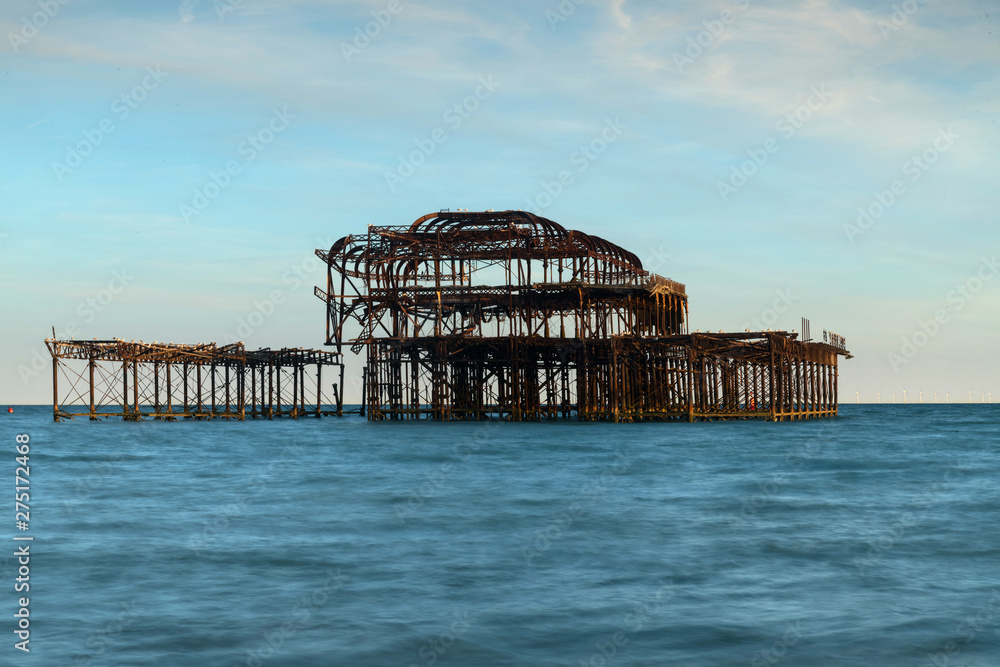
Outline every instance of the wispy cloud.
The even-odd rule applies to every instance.
[[[631,17],[625,14],[622,8],[626,1],[627,0],[612,0],[611,7],[616,20],[621,27],[626,30],[629,30],[631,26]]]
[[[975,16],[963,11],[928,7],[885,41],[880,34],[877,21],[885,18],[881,13],[855,8],[835,0],[813,0],[803,5],[750,5],[724,26],[719,21],[719,9],[699,4],[666,7],[644,6],[642,21],[636,21],[627,36],[615,28],[601,37],[602,60],[615,73],[672,102],[729,111],[754,124],[765,124],[798,105],[810,86],[826,83],[833,98],[822,117],[808,128],[811,134],[839,141],[846,140],[874,149],[896,149],[907,145],[916,134],[956,117],[951,94],[965,77],[975,77],[981,86],[1000,83],[999,72],[982,67],[996,47],[983,38]],[[693,47],[698,59],[677,71],[676,54],[685,55],[691,40],[703,37],[706,47]],[[625,0],[611,0],[616,16]],[[706,22],[715,24],[718,34],[707,33]],[[936,10],[948,16],[930,17]]]
[[[55,112],[49,114],[44,118],[40,120],[30,124],[25,127],[26,130],[31,129],[40,125],[46,122],[55,116]]]
[[[182,0],[179,10],[180,16],[183,22],[190,23],[195,20],[194,9],[200,4],[201,0]]]

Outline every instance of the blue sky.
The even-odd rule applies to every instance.
[[[1000,279],[996,279],[1000,82],[997,2],[836,2],[590,0],[483,2],[379,0],[191,0],[151,3],[104,0],[7,0],[0,9],[0,72],[6,102],[0,109],[1,170],[0,253],[7,316],[0,325],[0,402],[47,402],[52,392],[41,341],[50,334],[182,342],[223,341],[256,311],[246,342],[251,347],[322,346],[325,310],[311,289],[326,277],[311,251],[370,224],[403,224],[439,208],[531,209],[566,226],[608,238],[637,253],[650,269],[688,285],[692,330],[743,330],[756,320],[772,328],[798,329],[802,315],[811,319],[814,336],[826,328],[844,336],[855,358],[841,365],[841,400],[916,397],[963,400],[997,388]]]

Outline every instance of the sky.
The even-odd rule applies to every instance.
[[[313,251],[370,225],[406,224],[438,209],[525,209],[635,251],[647,269],[688,285],[691,330],[795,329],[806,316],[815,339],[825,330],[843,336],[854,358],[840,362],[841,402],[927,401],[978,402],[998,389],[1000,150],[1000,1],[943,2],[558,0],[490,2],[379,0],[185,0],[139,3],[122,0],[5,0],[0,7],[0,74],[5,102],[0,108],[0,258],[6,315],[0,322],[0,403],[51,402],[51,362],[43,342],[49,336],[190,343],[241,339],[250,347],[323,347],[325,306],[312,292],[327,279]]]

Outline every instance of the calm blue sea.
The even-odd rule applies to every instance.
[[[839,419],[793,423],[615,424],[541,423],[369,423],[359,418],[228,422],[126,423],[118,421],[52,423],[50,408],[25,406],[0,415],[7,483],[13,486],[15,433],[30,434],[31,523],[26,533],[15,530],[13,489],[8,489],[1,605],[6,619],[0,665],[352,665],[823,665],[1000,665],[1000,405],[844,405]],[[14,650],[14,535],[33,535],[30,551],[30,655]]]

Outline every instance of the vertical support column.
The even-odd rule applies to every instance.
[[[798,419],[801,406],[801,361],[798,355],[794,353],[790,355],[791,363],[790,371],[792,375],[790,384],[791,388],[791,410],[793,413],[793,419]]]
[[[368,365],[367,367],[367,360],[365,365],[362,369],[362,399],[360,409],[360,414],[362,417],[366,416],[367,411],[369,420],[371,419],[370,411],[367,410],[368,401],[367,384],[367,373]],[[369,350],[369,356],[370,354],[370,348]]]
[[[822,357],[817,353],[818,360],[814,362],[815,366],[816,398],[816,409],[819,415],[825,415],[826,407],[826,365]]]
[[[709,418],[710,408],[714,405],[713,397],[713,390],[716,383],[716,375],[714,361],[714,357],[711,357],[707,354],[703,353],[698,355],[699,385],[700,392],[699,401],[699,407],[704,414]],[[711,373],[711,379],[709,379],[709,373]]]
[[[59,419],[58,378],[58,357],[53,353],[52,360],[53,394],[53,421],[58,423]],[[91,387],[93,386],[93,382],[91,379]]]
[[[319,418],[322,414],[321,410],[322,398],[322,383],[321,379],[322,373],[322,359],[319,359],[317,363],[317,369],[316,380],[317,384],[316,395],[316,417]]]
[[[237,408],[240,416],[239,417],[240,421],[244,421],[246,416],[245,405],[246,366],[244,361],[241,360],[239,367],[238,378],[238,404]]]
[[[281,397],[282,375],[282,367],[280,363],[276,367],[275,389],[276,391],[276,412],[279,417],[282,416],[282,402]]]
[[[825,355],[822,367],[824,391],[824,403],[823,407],[825,416],[830,416],[833,407],[831,399],[832,397],[832,385],[830,375],[830,367],[828,361],[829,355]]]
[[[776,421],[776,386],[775,361],[774,338],[768,335],[769,359],[769,421]]]
[[[799,418],[808,418],[809,404],[809,391],[810,387],[809,372],[809,363],[805,356],[805,352],[800,350],[799,366],[801,391],[800,396],[800,411],[802,414]]]
[[[790,388],[791,386],[791,410],[793,413],[793,419],[798,419],[801,406],[801,360],[798,354],[794,350],[794,345],[793,350],[790,356],[791,365],[790,369],[791,375]]]
[[[810,359],[811,399],[810,408],[814,415],[820,410],[819,399],[820,399],[819,374],[816,362]]]
[[[831,415],[833,407],[832,384],[832,380],[830,372],[829,355],[825,355],[824,362],[822,366],[823,372],[824,394],[824,414],[827,416]]]
[[[419,348],[415,345],[409,349],[409,359],[410,381],[409,390],[410,406],[411,410],[410,415],[410,419],[420,419],[422,415],[421,410],[420,396],[419,355]]]
[[[260,381],[260,414],[261,418],[265,418],[267,414],[265,410],[264,402],[267,388],[267,381],[265,375],[265,367],[261,366],[259,369]]]
[[[802,353],[802,361],[800,362],[802,370],[802,381],[803,391],[802,408],[805,418],[809,417],[812,409],[811,400],[812,389],[811,376],[811,363],[808,358],[807,353],[804,349]]]
[[[172,413],[172,397],[171,374],[171,368],[172,364],[168,361],[166,364],[167,404],[167,414]]]
[[[828,354],[828,362],[826,366],[826,376],[828,397],[827,414],[836,414],[836,410],[838,401],[837,397],[834,391],[834,373],[836,366],[837,356],[834,354]]]
[[[788,379],[784,389],[788,403],[787,411],[790,413],[789,419],[794,420],[797,415],[797,359],[795,355],[794,350],[790,350],[786,356],[788,363]]]
[[[839,403],[838,380],[839,373],[838,370],[838,363],[839,359],[837,355],[833,355],[833,382],[834,408],[834,413],[835,415],[839,414]]]
[[[89,358],[89,398],[90,420],[97,420],[96,412],[94,379],[95,371],[95,360],[92,353]]]
[[[133,359],[132,363],[133,375],[133,409],[135,418],[139,419],[139,384],[138,380],[139,362],[137,359]]]
[[[382,413],[380,408],[378,386],[378,361],[376,357],[380,352],[373,341],[371,344],[371,353],[367,362],[366,387],[367,395],[366,400],[368,404],[368,414],[369,420],[381,420]],[[432,390],[435,402],[432,407],[435,411],[437,409],[436,398],[438,389],[435,384]],[[432,374],[432,384],[436,376]]]
[[[251,412],[250,414],[252,418],[256,419],[257,392],[256,371],[254,366],[250,366],[251,402]]]
[[[128,398],[128,360],[123,358],[122,362],[123,376],[122,410],[123,414],[123,418],[129,412],[128,405],[129,405]]]
[[[336,397],[337,405],[337,416],[343,416],[343,396],[344,364],[340,363],[339,381],[339,385],[337,385],[337,393]],[[362,409],[362,416],[363,414],[363,407]]]
[[[274,381],[273,374],[274,368],[273,361],[270,361],[268,368],[268,419],[273,419],[274,413],[274,405],[273,401],[274,395]]]
[[[822,372],[822,368],[819,362],[815,360],[811,362],[812,367],[813,385],[813,409],[814,413],[821,414],[823,407]]]
[[[815,407],[814,402],[815,393],[814,388],[814,372],[813,363],[809,357],[810,355],[806,351],[804,364],[805,370],[805,384],[806,388],[805,407],[807,413],[807,417],[811,417]]]
[[[305,415],[305,399],[306,395],[305,380],[305,368],[304,364],[300,364],[298,368],[300,389],[300,395],[299,399],[300,403],[300,414]]]
[[[689,341],[688,354],[687,394],[688,412],[688,422],[695,422],[694,407],[694,370],[695,360],[694,343],[693,338]]]
[[[619,379],[617,339],[611,339],[611,357],[609,365],[610,367],[610,398],[612,414],[612,421],[616,423],[619,421],[619,404],[622,399]]]

